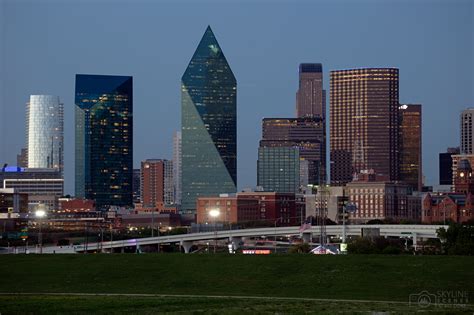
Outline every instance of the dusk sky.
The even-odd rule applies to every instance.
[[[30,94],[50,94],[59,96],[65,107],[65,167],[66,193],[73,193],[74,177],[74,82],[76,73],[91,74],[132,75],[134,82],[134,163],[137,168],[141,160],[148,158],[172,158],[172,134],[180,128],[181,99],[180,80],[207,26],[211,26],[237,79],[238,133],[238,188],[254,187],[256,183],[256,166],[258,142],[261,136],[261,119],[265,117],[293,117],[295,113],[295,94],[298,83],[298,64],[304,62],[323,63],[325,89],[329,89],[329,71],[363,67],[396,67],[400,69],[400,103],[422,103],[423,117],[423,168],[427,185],[438,183],[438,154],[448,147],[459,146],[459,114],[462,109],[474,106],[474,2],[469,0],[429,1],[231,1],[224,4],[220,1],[150,1],[24,1],[0,0],[0,162],[16,165],[16,155],[25,144],[25,106]]]

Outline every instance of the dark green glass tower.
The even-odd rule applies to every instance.
[[[109,206],[132,206],[133,142],[133,87],[132,76],[76,75],[75,114],[75,191],[76,197],[96,200],[97,209],[105,209]]]
[[[236,193],[237,179],[236,86],[236,80],[222,51],[210,27],[208,26],[182,78],[181,90],[182,96],[182,213],[193,213],[196,208],[196,198],[203,196],[216,196],[220,193]]]

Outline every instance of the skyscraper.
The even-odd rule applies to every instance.
[[[302,166],[300,177],[307,177],[307,184],[312,184],[316,185],[321,182],[325,182],[326,175],[325,160],[325,147],[324,143],[325,127],[324,120],[319,117],[306,117],[302,118],[264,118],[262,121],[262,139],[260,142],[260,147],[297,147],[299,150],[299,158],[305,161],[299,164]]]
[[[63,168],[63,148],[64,144],[63,119],[63,105],[60,101],[58,96],[46,95],[31,95],[29,101],[26,106],[27,152],[28,168],[53,168],[58,169],[62,174]]]
[[[170,205],[174,204],[173,173],[173,161],[157,159],[148,159],[141,162],[141,202],[144,207],[149,207],[153,208],[162,205]]]
[[[460,117],[460,131],[461,129],[460,135],[461,137],[460,142],[460,146],[461,154],[474,154],[474,108],[469,108],[462,111]]]
[[[458,155],[460,154],[460,150],[459,146],[454,148],[448,148],[446,152],[444,153],[440,153],[439,156],[439,184],[442,185],[453,185],[453,173],[452,168],[453,164],[453,160],[452,156],[454,155]]]
[[[237,166],[236,99],[237,85],[236,80],[222,51],[210,27],[207,28],[182,78],[182,196],[182,213],[195,213],[196,207],[196,198],[200,196],[216,196],[220,193],[231,193],[236,192],[237,182]]]
[[[174,191],[174,195],[175,203],[179,205],[181,204],[182,188],[181,189],[182,177],[182,152],[181,148],[182,142],[181,132],[179,131],[174,134],[173,139],[173,169]]]
[[[367,68],[365,69],[358,69],[331,71],[330,80],[330,131],[331,183],[336,186],[345,184],[351,181],[354,173],[358,173],[362,170],[373,169],[377,174],[385,176],[388,180],[399,180],[399,134],[398,117],[399,95],[398,87],[399,79],[399,71],[395,68]]]
[[[300,161],[299,148],[295,147],[260,147],[258,153],[257,176],[257,185],[263,187],[264,191],[269,191],[285,193],[298,193],[300,186]]]
[[[299,88],[296,94],[296,107],[297,117],[319,117],[324,119],[326,117],[325,104],[325,92],[323,89],[323,84],[322,63],[302,63],[299,67]]]
[[[141,183],[140,185],[141,179],[141,169],[133,169],[132,182],[132,189],[133,199],[133,203],[140,203],[141,197]]]
[[[28,166],[27,148],[22,148],[19,155],[18,153],[17,156],[17,166],[20,167],[27,168]]]
[[[421,191],[423,186],[422,179],[422,112],[421,105],[409,104],[405,104],[399,106],[399,126],[400,136],[399,140],[400,148],[400,180],[411,186],[414,191]]]
[[[77,74],[76,78],[75,115],[75,135],[76,139],[75,152],[75,183],[76,197],[80,197],[95,200],[98,209],[103,209],[109,206],[132,206],[133,140],[133,79],[129,76],[85,75]]]
[[[321,131],[314,134],[311,138],[307,137],[306,141],[320,144],[318,160],[309,161],[308,165],[309,169],[309,174],[308,183],[313,184],[326,183],[326,92],[323,88],[323,76],[321,63],[302,63],[299,67],[299,87],[296,96],[296,110],[298,118],[313,118],[320,126]],[[301,157],[305,159],[305,153],[301,151]]]

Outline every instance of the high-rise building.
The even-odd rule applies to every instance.
[[[459,155],[460,153],[460,149],[461,148],[458,147],[454,148],[449,148],[448,147],[447,152],[439,154],[439,184],[442,185],[453,185],[453,173],[452,169],[453,165],[453,160],[452,156],[455,155]]]
[[[64,144],[63,119],[63,105],[60,101],[58,96],[46,95],[31,95],[26,107],[27,155],[29,168],[54,168],[63,171],[63,148]]]
[[[398,117],[399,95],[399,71],[395,68],[367,68],[365,69],[358,69],[331,71],[330,80],[330,138],[331,182],[335,186],[343,185],[351,181],[353,176],[363,170],[373,169],[375,173],[385,176],[390,180],[399,180],[399,132]]]
[[[216,196],[220,193],[232,193],[237,191],[237,139],[236,124],[237,120],[236,101],[237,85],[236,80],[222,51],[210,27],[207,28],[182,78],[182,197],[181,212],[186,213],[196,213],[196,198],[202,196]]]
[[[461,135],[460,144],[460,148],[461,154],[474,154],[474,108],[469,108],[462,111],[460,117],[460,137]]]
[[[133,138],[133,79],[129,76],[88,75],[77,74],[76,78],[75,115],[75,185],[76,197],[95,200],[97,209],[104,209],[110,206],[132,206]]]
[[[132,189],[133,193],[133,203],[140,203],[141,201],[141,169],[133,169]]]
[[[264,118],[262,121],[262,139],[260,142],[260,147],[295,147],[299,148],[299,155],[300,159],[306,161],[301,164],[301,170],[300,179],[307,177],[307,184],[312,184],[316,185],[321,182],[325,183],[326,173],[325,134],[325,127],[324,120],[319,117],[305,117],[303,118]]]
[[[162,207],[164,205],[170,205],[174,204],[174,196],[173,165],[172,161],[159,159],[148,159],[141,162],[141,202],[143,207],[148,208]]]
[[[411,186],[414,191],[421,191],[423,186],[422,163],[422,112],[421,105],[417,104],[405,104],[399,106],[399,115],[400,123],[399,127],[400,135],[399,141],[400,147],[400,180]]]
[[[17,166],[24,168],[27,168],[28,166],[28,161],[27,150],[26,148],[22,148],[20,154],[17,154]]]
[[[299,67],[299,87],[296,96],[296,109],[297,117],[319,117],[323,119],[326,117],[325,104],[325,92],[323,89],[323,82],[322,63],[302,63]]]
[[[285,193],[298,193],[300,189],[300,151],[298,147],[260,147],[258,152],[257,173],[257,186],[261,186],[265,191],[269,191]]]
[[[181,132],[179,131],[174,134],[173,141],[173,169],[174,191],[174,195],[175,203],[179,205],[181,204],[182,188],[181,190],[182,176],[182,152],[181,147],[182,143]]]

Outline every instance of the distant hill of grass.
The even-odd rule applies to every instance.
[[[77,255],[1,255],[0,262],[3,270],[0,283],[0,293],[50,292],[73,293],[110,293],[212,295],[312,298],[327,299],[371,300],[408,302],[409,295],[418,293],[424,290],[434,294],[440,291],[467,292],[471,298],[471,305],[474,300],[474,257],[460,256],[408,256],[356,255],[321,256],[300,254],[259,256],[207,254],[194,255],[174,254],[95,254]],[[80,297],[71,298],[35,297],[21,296],[17,297],[0,297],[0,305],[9,303],[20,308],[19,302],[24,300],[25,306],[41,299],[51,304],[51,299],[66,301],[74,299],[81,303]],[[84,299],[94,302],[98,299],[105,301],[118,300],[125,304],[126,297]],[[208,307],[224,306],[223,302],[214,301]]]

